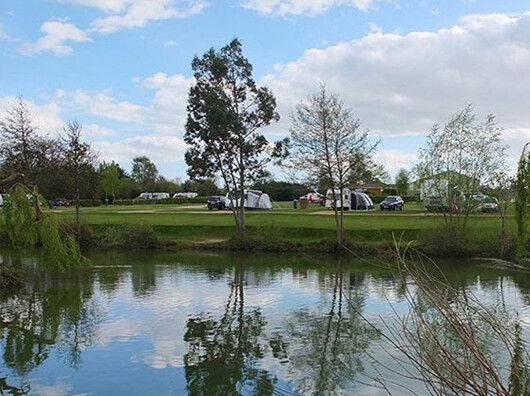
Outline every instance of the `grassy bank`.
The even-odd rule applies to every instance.
[[[133,224],[146,224],[152,227],[160,243],[166,246],[210,248],[214,247],[229,248],[235,235],[234,220],[230,211],[209,211],[202,205],[152,205],[150,206],[133,206],[82,208],[82,221],[94,227],[96,234],[101,234],[113,227],[129,227]],[[261,250],[316,250],[326,251],[333,247],[335,220],[332,212],[319,206],[313,206],[305,210],[293,209],[290,203],[281,203],[271,212],[247,212],[248,232]],[[417,243],[427,231],[439,229],[443,223],[443,218],[439,215],[426,214],[419,204],[409,204],[403,212],[381,212],[345,213],[345,231],[356,248],[370,250],[391,246],[393,242],[393,235],[399,235],[402,243]],[[476,214],[469,219],[469,233],[473,238],[465,243],[472,245],[470,249],[478,253],[491,254],[495,249],[500,228],[500,216],[493,214]],[[70,221],[75,217],[72,207],[52,211],[62,219]],[[513,227],[513,217],[508,217],[508,226]]]

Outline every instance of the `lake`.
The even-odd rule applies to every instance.
[[[369,383],[377,371],[375,360],[393,367],[388,348],[376,328],[396,321],[396,316],[409,311],[402,281],[379,263],[364,260],[285,254],[241,254],[206,252],[90,252],[93,269],[63,273],[46,272],[39,269],[39,257],[34,253],[15,253],[3,250],[2,257],[29,268],[26,285],[14,294],[0,293],[0,394],[13,395],[27,394],[48,396],[84,395],[383,395],[387,392]],[[476,262],[444,263],[445,273],[453,287],[474,293],[490,304],[498,304],[520,315],[526,338],[530,297],[530,275],[489,268]],[[390,387],[397,394],[406,394],[400,384],[422,393],[422,385],[388,373],[396,383]]]

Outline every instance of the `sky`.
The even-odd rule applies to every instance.
[[[323,82],[331,92],[340,96],[360,119],[372,138],[382,140],[376,157],[393,175],[400,167],[412,167],[433,123],[442,123],[471,103],[480,119],[493,112],[504,129],[503,140],[509,147],[509,165],[514,166],[521,148],[530,138],[530,0],[122,0],[0,0],[0,118],[19,95],[26,99],[42,134],[55,135],[69,119],[83,123],[86,138],[98,152],[101,160],[115,160],[128,170],[133,156],[148,155],[167,178],[186,178],[184,130],[188,89],[192,83],[191,60],[212,47],[219,48],[237,37],[242,41],[245,54],[254,66],[254,75],[259,84],[268,86],[276,96],[281,120],[263,131],[270,140],[281,139],[289,134],[290,114],[298,102],[317,90]],[[278,178],[287,177],[277,168],[274,172]]]

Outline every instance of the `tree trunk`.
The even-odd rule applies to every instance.
[[[240,188],[241,194],[240,201],[239,216],[239,220],[238,229],[239,235],[243,240],[246,239],[245,209],[244,205],[245,195],[244,191],[245,185],[245,170],[243,166],[243,158],[242,151],[240,151]]]
[[[81,233],[80,214],[80,190],[78,177],[76,177],[75,184],[76,191],[75,194],[76,217],[76,232],[78,237],[79,237]]]

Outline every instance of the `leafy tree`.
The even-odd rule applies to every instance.
[[[232,206],[236,226],[240,237],[245,237],[244,190],[247,184],[252,182],[269,160],[267,154],[269,142],[258,130],[279,119],[276,109],[276,101],[269,89],[257,86],[252,76],[252,65],[243,55],[241,43],[236,39],[219,50],[211,49],[201,57],[195,57],[192,63],[196,83],[190,90],[187,109],[188,115],[184,140],[190,146],[185,157],[189,168],[188,173],[191,178],[208,178],[220,174],[226,188],[238,202]]]
[[[467,106],[464,110],[457,113],[443,126],[435,124],[428,135],[426,144],[420,151],[417,172],[420,179],[432,181],[431,188],[442,208],[449,209],[443,211],[445,222],[465,228],[469,216],[477,207],[479,202],[469,199],[473,193],[480,191],[482,187],[491,184],[496,172],[505,169],[506,148],[501,142],[502,129],[497,126],[495,116],[489,114],[483,123],[478,122],[471,106]]]
[[[132,171],[131,175],[140,188],[144,191],[154,190],[159,179],[159,172],[156,166],[148,157],[144,156],[138,156],[133,159],[132,166]]]
[[[216,183],[214,179],[204,179],[200,180],[188,180],[182,185],[182,189],[186,192],[195,192],[199,194],[199,196],[207,196],[218,195],[220,192],[219,188]]]
[[[400,169],[397,174],[395,180],[396,189],[399,195],[407,195],[408,189],[409,191],[410,177],[410,172],[405,169]]]
[[[116,194],[120,186],[120,174],[119,167],[115,162],[108,163],[104,162],[100,164],[99,171],[101,175],[101,186],[106,198],[111,195],[113,202],[116,198]]]
[[[516,189],[515,194],[515,204],[517,231],[517,245],[516,258],[519,260],[526,258],[528,253],[527,245],[528,235],[528,215],[530,199],[530,155],[528,151],[529,143],[527,143],[524,148],[519,161],[515,184]]]
[[[94,166],[97,156],[92,150],[90,144],[82,141],[82,125],[75,120],[66,124],[63,130],[62,143],[63,141],[63,153],[65,166],[69,176],[73,183],[74,196],[76,213],[76,231],[80,236],[80,196],[82,184],[85,182],[85,177],[89,171],[94,171]]]
[[[0,121],[0,133],[2,137],[0,148],[0,158],[2,162],[1,172],[11,178],[13,182],[24,178],[26,185],[39,187],[40,191],[46,194],[51,194],[54,189],[59,189],[64,184],[56,181],[62,179],[62,173],[60,172],[61,158],[58,154],[58,145],[56,141],[41,136],[38,132],[38,128],[34,125],[28,105],[23,99],[19,98],[17,102],[8,110],[5,118]]]
[[[369,177],[371,172],[375,167],[372,156],[378,144],[370,141],[367,131],[361,129],[361,123],[336,95],[329,94],[323,85],[319,91],[304,101],[300,102],[292,116],[291,133],[292,148],[290,166],[306,175],[309,180],[325,178],[333,195],[338,247],[343,248],[345,241],[343,216],[344,212],[344,190],[352,183],[357,183]]]

